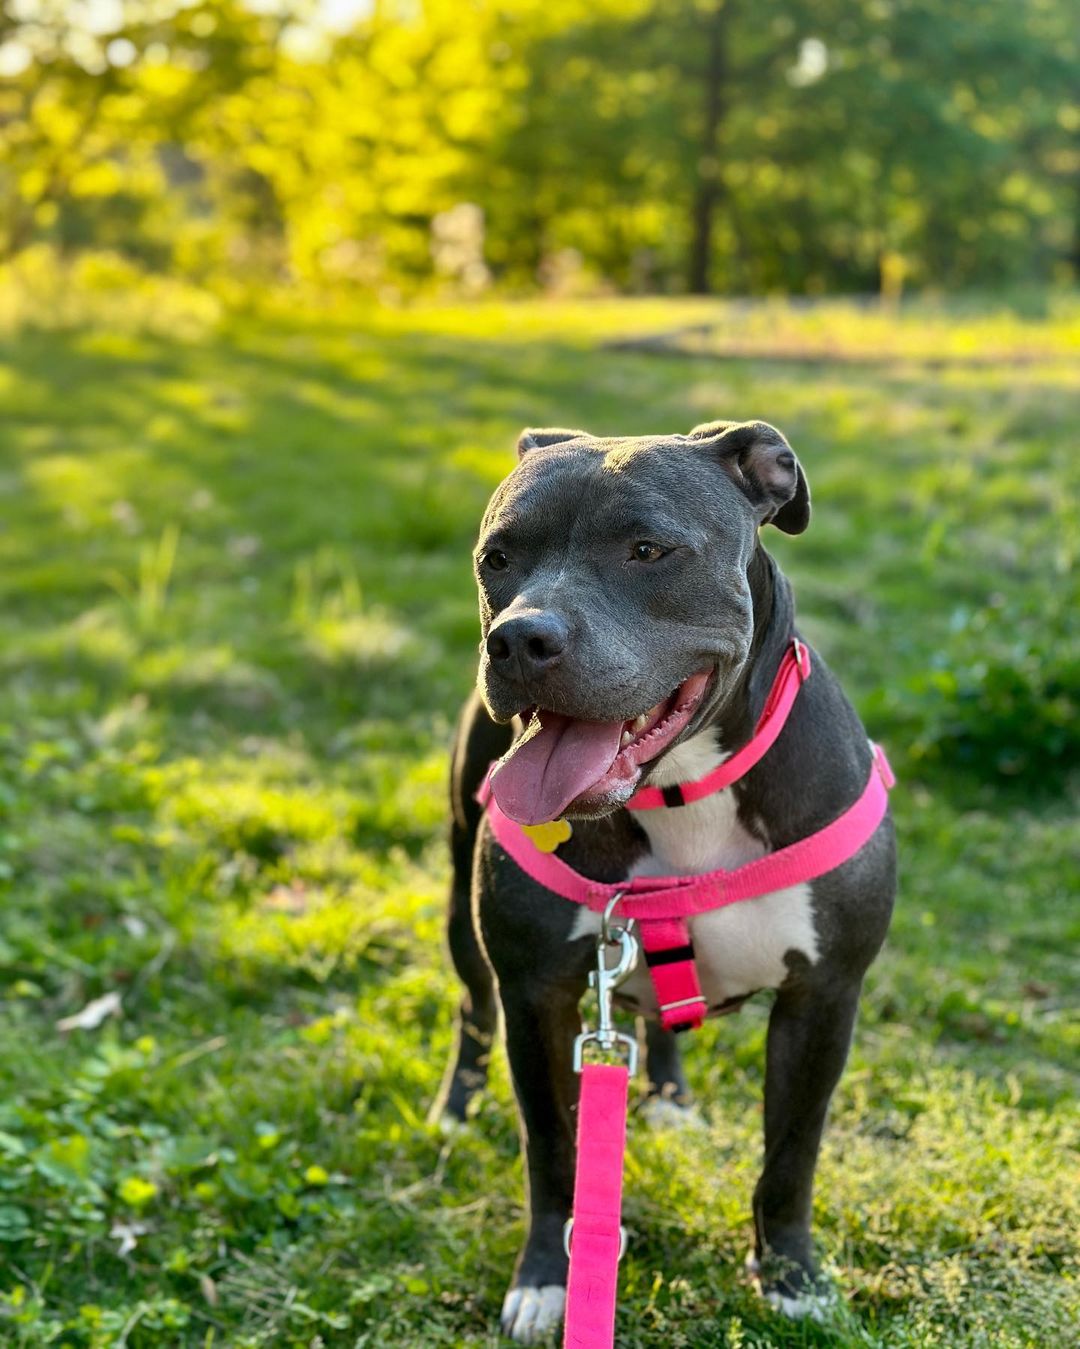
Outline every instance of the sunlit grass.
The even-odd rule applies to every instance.
[[[1075,372],[1056,358],[1075,339],[1076,303],[1051,300],[1044,319],[916,306],[895,320],[841,304],[810,311],[647,300],[314,313],[270,295],[256,317],[215,312],[197,338],[170,333],[166,308],[112,313],[75,291],[57,321],[0,346],[0,385],[9,409],[0,464],[0,944],[4,1099],[0,1107],[0,1340],[111,1346],[130,1321],[129,1345],[496,1345],[494,1322],[520,1234],[520,1162],[503,1060],[469,1134],[447,1144],[422,1124],[444,1067],[456,990],[442,948],[446,758],[453,716],[472,679],[477,631],[469,552],[480,512],[522,425],[552,422],[612,433],[688,427],[710,416],[764,416],[785,428],[806,464],[815,496],[815,522],[804,538],[771,540],[797,585],[801,615],[898,764],[903,886],[891,943],[871,974],[851,1068],[838,1093],[817,1202],[822,1249],[848,1301],[833,1327],[789,1326],[760,1309],[740,1277],[759,1143],[764,1003],[701,1032],[686,1050],[709,1127],[673,1142],[634,1126],[626,1197],[632,1244],[621,1274],[620,1345],[1063,1345],[1076,1335],[1077,1030],[1071,1013],[1080,837],[1067,764],[1075,742],[1077,482]],[[803,343],[806,360],[646,355],[606,344],[697,323],[749,342]],[[59,1033],[55,1022],[114,989],[123,1008],[96,1030]],[[920,364],[925,351],[1009,353],[999,364]],[[820,358],[870,346],[889,359],[850,365]],[[1047,365],[1013,363],[1019,350],[1055,353]]]

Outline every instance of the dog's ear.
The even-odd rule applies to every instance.
[[[790,534],[799,534],[808,527],[810,516],[810,493],[802,468],[788,442],[776,428],[764,422],[733,423],[721,421],[699,425],[690,434],[690,439],[714,443],[719,460],[757,510],[761,524],[770,523]]]
[[[586,431],[563,428],[527,428],[520,434],[517,445],[519,459],[531,450],[543,448],[563,442],[589,436]]]

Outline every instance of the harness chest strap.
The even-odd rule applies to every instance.
[[[694,949],[687,920],[681,917],[639,920],[638,929],[645,960],[654,989],[660,1021],[664,1029],[678,1032],[695,1028],[703,1022],[709,1010],[698,980]]]

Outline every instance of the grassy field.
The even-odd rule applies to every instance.
[[[631,1129],[619,1346],[1061,1346],[1078,1336],[1076,909],[1080,851],[1076,762],[1080,306],[1038,316],[913,314],[888,320],[835,305],[811,312],[655,302],[303,315],[280,299],[240,318],[163,295],[80,325],[70,296],[28,327],[11,304],[0,354],[0,968],[0,1343],[15,1346],[495,1346],[498,1309],[521,1233],[521,1170],[503,1060],[469,1134],[446,1143],[423,1124],[445,1063],[457,991],[442,950],[444,781],[452,718],[471,681],[477,632],[469,553],[480,511],[522,424],[552,421],[609,433],[688,428],[707,417],[765,417],[785,429],[808,469],[817,513],[805,537],[771,540],[796,584],[804,627],[833,663],[900,772],[901,896],[890,944],[870,975],[855,1051],[835,1103],[816,1200],[821,1245],[847,1299],[832,1326],[791,1326],[759,1307],[741,1275],[759,1141],[765,1001],[696,1034],[686,1051],[709,1127],[677,1138]],[[754,351],[659,355],[609,348],[616,339],[707,322],[732,341],[747,327]],[[57,1025],[109,994],[98,1026]]]

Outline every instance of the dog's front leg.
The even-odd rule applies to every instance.
[[[763,1293],[778,1309],[796,1317],[820,1311],[822,1289],[813,1252],[811,1225],[813,1178],[830,1099],[848,1054],[861,980],[835,988],[821,989],[796,988],[779,992],[770,1016],[766,1057],[764,1169],[754,1193],[755,1246],[754,1263]]]
[[[584,980],[527,987],[501,984],[508,1056],[519,1109],[527,1176],[527,1235],[502,1312],[502,1328],[514,1341],[529,1344],[544,1338],[562,1320],[568,1264],[563,1245],[563,1227],[571,1211],[574,1179],[576,1110],[580,1085],[572,1063],[573,1040],[581,1028],[578,1004],[585,987]]]

